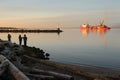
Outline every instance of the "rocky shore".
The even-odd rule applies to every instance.
[[[41,49],[33,47],[26,46],[21,46],[15,43],[13,43],[6,41],[0,40],[0,55],[2,55],[4,56],[21,71],[31,80],[120,80],[120,71],[114,70],[98,67],[82,65],[70,64],[65,64],[57,62],[51,61],[49,59],[50,54],[45,52],[43,49]],[[10,74],[10,72],[6,69],[5,70],[4,69],[0,67],[0,71],[3,74],[0,74],[0,80],[21,80],[23,79],[18,79],[14,78],[14,76]],[[0,66],[4,66],[1,61],[1,63]],[[3,73],[2,70],[4,70],[4,71]],[[8,68],[6,67],[5,67],[3,68]]]
[[[49,58],[50,54],[45,52],[43,49],[32,47],[25,46],[21,46],[15,43],[10,43],[12,42],[0,40],[0,63],[1,61],[0,67],[1,65],[0,70],[0,80],[24,80],[22,79],[27,80],[25,79],[30,80],[73,80],[73,77],[69,75],[61,73],[56,72],[54,71],[44,70],[42,68],[40,69],[36,69],[33,65],[37,63],[31,60],[26,60],[24,57],[25,55],[28,56],[41,60],[45,60],[45,61],[49,60]],[[24,72],[25,76],[22,77],[22,76]],[[24,78],[26,76],[29,78]],[[13,74],[12,76],[10,75]],[[31,72],[32,70],[32,74]]]

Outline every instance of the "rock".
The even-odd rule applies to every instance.
[[[1,61],[0,64],[0,76],[2,76],[2,75],[7,69],[8,65],[9,65],[7,61],[2,59],[1,57],[0,60]]]

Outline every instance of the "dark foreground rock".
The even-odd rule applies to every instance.
[[[24,50],[22,54],[23,55],[27,55],[37,58],[47,60],[50,58],[47,56],[50,56],[50,54],[45,52],[43,49],[32,47],[27,47],[29,46],[25,47],[23,45]]]
[[[14,78],[8,70],[7,70],[5,71],[4,72],[0,77],[0,80],[16,80]]]

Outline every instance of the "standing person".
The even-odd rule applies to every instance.
[[[23,44],[22,43],[22,38],[20,34],[19,36],[19,45]]]
[[[23,41],[24,39],[24,46],[27,46],[27,37],[24,33]]]
[[[11,41],[11,35],[9,33],[8,35],[7,38],[8,36],[8,41],[12,42]]]

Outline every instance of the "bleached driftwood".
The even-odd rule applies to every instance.
[[[24,71],[28,71],[28,73],[33,74],[39,75],[43,75],[54,76],[56,78],[54,79],[61,80],[74,80],[74,78],[72,76],[65,74],[52,71],[45,70],[35,69],[32,68],[32,69],[28,67],[24,67],[22,68]]]
[[[51,71],[40,70],[38,69],[33,69],[29,72],[33,74],[38,74],[49,75],[53,76],[58,80],[58,79],[61,80],[74,80],[74,78],[72,76],[65,74],[55,72]]]
[[[31,80],[26,76],[17,68],[5,57],[2,55],[0,55],[0,62],[7,62],[9,64],[8,69],[13,76],[16,80]]]
[[[54,76],[41,75],[33,74],[26,74],[27,76],[37,79],[35,78],[42,80],[55,80]]]

